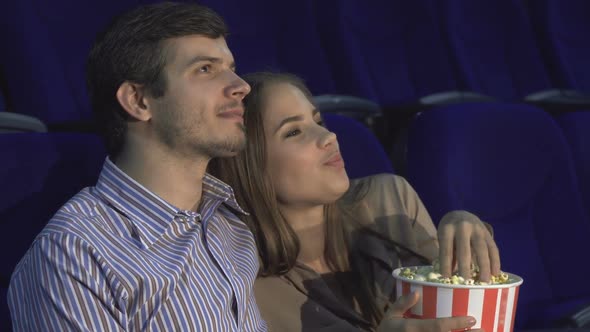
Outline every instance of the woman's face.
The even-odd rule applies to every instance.
[[[349,187],[349,182],[340,153],[336,135],[323,126],[320,114],[301,91],[293,85],[286,83],[278,83],[269,87],[265,92],[266,102],[263,114],[263,124],[266,141],[267,167],[280,204],[291,206],[311,206],[329,203],[333,202],[342,196]]]

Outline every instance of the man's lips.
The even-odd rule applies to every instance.
[[[218,114],[219,117],[226,118],[230,119],[235,118],[243,119],[244,110],[239,108],[235,108],[237,109],[232,109],[225,111],[222,112]]]

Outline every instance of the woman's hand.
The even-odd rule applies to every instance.
[[[419,299],[419,293],[413,292],[398,299],[385,314],[384,318],[381,322],[377,329],[378,332],[396,331],[419,332],[445,332],[459,330],[463,331],[472,326],[476,323],[475,318],[468,316],[429,319],[418,319],[404,318],[404,313],[416,304]],[[484,331],[479,329],[471,331]]]
[[[440,272],[445,277],[450,277],[456,265],[458,265],[458,270],[460,275],[465,278],[472,278],[471,273],[471,263],[474,262],[479,266],[479,279],[485,282],[489,282],[491,275],[500,275],[500,265],[499,250],[490,232],[482,221],[475,215],[466,211],[453,211],[448,213],[444,216],[439,224],[438,231]]]

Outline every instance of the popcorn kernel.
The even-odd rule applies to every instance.
[[[432,266],[414,267],[413,268],[407,267],[402,269],[399,275],[410,280],[427,281],[437,283],[461,285],[483,285],[481,286],[499,284],[505,284],[510,282],[510,278],[508,274],[501,271],[499,275],[491,277],[489,282],[484,282],[479,280],[479,269],[476,265],[472,264],[471,277],[466,279],[457,274],[455,274],[449,278],[443,278],[439,271]]]

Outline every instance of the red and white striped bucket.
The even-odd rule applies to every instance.
[[[509,284],[483,285],[460,285],[436,283],[424,281],[409,280],[399,276],[402,267],[393,271],[393,275],[396,280],[397,297],[416,291],[421,295],[417,304],[405,314],[409,317],[423,319],[462,316],[473,316],[477,322],[472,328],[482,328],[487,332],[512,332],[514,323],[520,286],[523,282],[522,278],[513,274],[507,273],[510,279],[515,281]]]

